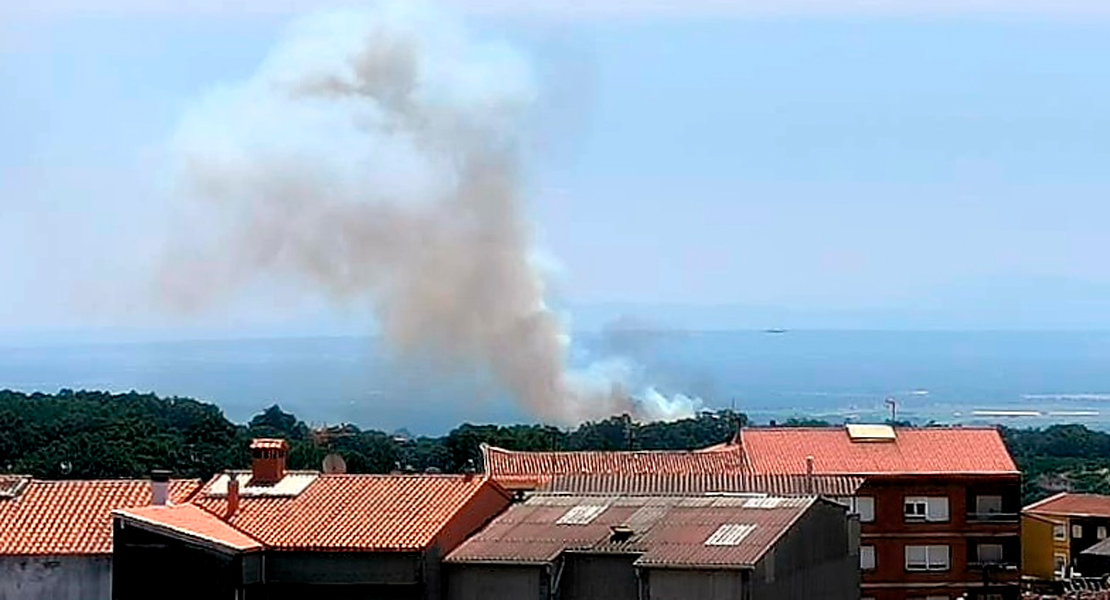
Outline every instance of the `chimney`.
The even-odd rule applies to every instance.
[[[169,496],[169,491],[170,471],[157,469],[151,471],[151,489],[152,505],[157,506],[164,506],[168,504]]]
[[[227,495],[226,498],[227,503],[224,518],[229,519],[235,515],[238,509],[240,500],[239,483],[237,476],[233,471],[228,473]]]
[[[288,443],[282,439],[259,438],[253,440],[250,447],[252,458],[252,477],[249,485],[272,485],[281,481],[285,475],[285,466],[288,449]]]
[[[815,460],[813,456],[806,456],[806,489],[808,494],[813,494],[815,489]]]

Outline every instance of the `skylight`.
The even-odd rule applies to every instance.
[[[584,525],[588,524],[605,511],[608,506],[602,505],[580,505],[572,508],[556,521],[556,524],[563,525]]]
[[[756,525],[752,524],[723,524],[705,541],[705,546],[736,546],[752,532],[756,529]]]

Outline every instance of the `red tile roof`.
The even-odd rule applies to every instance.
[[[806,472],[806,457],[814,457],[814,472],[818,474],[853,474],[857,475],[892,474],[1017,474],[1018,470],[998,431],[992,428],[897,428],[895,441],[852,441],[844,428],[826,427],[822,428],[749,428],[741,431],[741,441],[748,462],[755,473],[801,474]]]
[[[290,497],[241,497],[238,511],[226,522],[269,548],[293,550],[364,551],[395,551],[424,550],[436,544],[448,550],[510,504],[510,495],[494,483],[477,476],[447,475],[336,475],[322,474],[298,495]],[[195,503],[216,514],[226,509],[226,499],[207,495],[215,480],[196,497]]]
[[[556,475],[541,488],[544,492],[579,494],[670,495],[704,494],[718,492],[761,493],[786,496],[818,495],[829,496],[854,496],[864,481],[864,477],[841,475],[792,475],[714,474],[647,474],[627,475],[605,474]]]
[[[738,445],[727,445],[708,451],[615,451],[535,452],[515,451],[494,447],[483,446],[484,468],[491,478],[508,489],[534,489],[550,481],[552,476],[578,474],[704,474],[739,473],[744,472],[743,456]]]
[[[1024,511],[1038,515],[1078,517],[1101,517],[1106,518],[1110,517],[1110,496],[1090,494],[1078,494],[1065,492],[1050,497],[1025,507]]]
[[[448,555],[447,562],[467,563],[537,564],[553,562],[563,551],[638,554],[637,565],[740,568],[753,566],[791,524],[815,502],[815,498],[768,498],[760,499],[732,497],[573,496],[538,494],[512,507]],[[734,537],[735,544],[716,544],[711,541],[721,529],[748,530]],[[613,526],[628,526],[633,535],[626,541],[610,542]]]
[[[0,500],[0,555],[71,555],[107,554],[111,552],[111,510],[149,505],[151,501],[151,482],[147,480],[44,481],[31,480],[18,495]],[[176,503],[185,502],[200,486],[200,482],[193,480],[175,480],[170,482],[170,501]]]
[[[217,545],[237,551],[252,551],[262,549],[262,545],[256,540],[229,525],[218,517],[194,504],[183,504],[170,506],[149,506],[117,510],[113,513],[123,519],[141,523],[158,530],[204,543]]]

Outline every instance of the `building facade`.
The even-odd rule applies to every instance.
[[[0,476],[0,600],[106,600],[111,597],[112,550],[111,543],[111,511],[120,508],[148,505],[154,502],[185,502],[200,486],[200,482],[188,480],[171,481],[159,474],[158,480],[43,481],[21,476]]]
[[[505,509],[511,502],[510,494],[495,483],[475,475],[351,475],[285,470],[287,447],[282,440],[255,440],[252,446],[252,470],[220,474],[207,483],[188,505],[129,509],[115,512],[115,561],[113,597],[119,600],[149,598],[153,587],[161,583],[159,598],[225,597],[276,600],[314,598],[379,598],[385,600],[437,600],[442,597],[440,567],[443,556]]]
[[[840,499],[859,515],[861,528],[860,557],[862,598],[878,600],[952,600],[956,599],[1007,600],[1019,598],[1021,550],[1020,523],[1021,476],[996,430],[976,428],[899,428],[850,425],[844,428],[751,428],[743,431],[738,442],[754,472],[779,473],[855,474],[866,478],[856,495]]]
[[[1022,511],[1023,572],[1027,575],[1049,581],[1064,579],[1074,573],[1102,575],[1106,573],[1084,573],[1079,564],[1080,558],[1085,551],[1110,538],[1110,496],[1064,492],[1026,506]],[[1100,563],[1096,559],[1088,562],[1092,566]]]

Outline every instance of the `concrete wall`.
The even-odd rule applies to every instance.
[[[822,501],[814,505],[757,564],[751,578],[751,600],[854,600],[860,597],[860,578],[857,533],[852,520],[847,518],[842,507]]]
[[[0,556],[0,600],[108,600],[111,596],[111,556]]]
[[[543,568],[538,566],[493,565],[476,564],[448,564],[443,566],[446,576],[447,600],[540,600],[544,598],[543,579]]]
[[[640,555],[626,555],[584,554],[564,553],[563,558],[565,567],[558,591],[560,600],[637,600],[639,596],[636,570],[633,563]]]
[[[645,572],[645,596],[643,600],[739,600],[744,599],[744,574],[740,571],[725,571],[675,570],[653,569]]]

